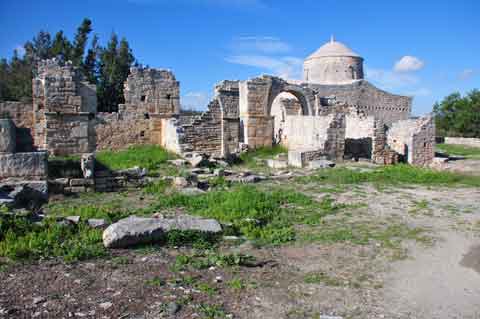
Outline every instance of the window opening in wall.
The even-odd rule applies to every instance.
[[[166,99],[170,100],[171,98],[171,94],[167,94],[166,97]]]
[[[425,141],[424,146],[425,147],[427,147],[427,143]]]
[[[149,119],[150,117],[149,118],[149,113],[144,113],[144,119]]]
[[[144,102],[145,102],[146,98],[146,96],[144,95],[141,96],[141,101]]]
[[[140,134],[141,137],[144,137],[145,135],[145,131],[141,131]]]

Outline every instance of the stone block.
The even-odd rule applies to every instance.
[[[14,153],[16,149],[16,129],[15,125],[11,119],[0,119],[0,153]]]
[[[15,177],[46,178],[47,174],[47,169],[48,165],[47,160],[47,153],[43,152],[34,152],[30,153],[24,153],[4,154],[0,154],[0,180],[4,178]]]

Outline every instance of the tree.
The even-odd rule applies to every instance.
[[[31,41],[27,41],[24,46],[25,50],[25,59],[30,63],[34,63],[39,60],[46,59],[51,57],[51,45],[52,47],[51,37],[49,33],[45,31],[41,30]]]
[[[50,55],[54,57],[60,56],[65,60],[70,60],[72,53],[73,47],[68,38],[64,35],[63,31],[58,31],[56,34],[54,39],[52,45],[50,52],[51,53]]]
[[[92,26],[91,28],[92,23],[90,19],[85,18],[80,25],[77,30],[75,37],[73,48],[73,53],[71,59],[75,66],[81,66],[83,61],[85,50],[86,44],[88,40],[88,35],[92,30]]]
[[[480,91],[476,88],[463,97],[457,92],[446,97],[439,103],[437,102],[434,106],[434,112],[436,121],[437,135],[446,136],[480,137]]]
[[[94,35],[92,42],[91,47],[88,51],[84,62],[82,67],[83,71],[83,73],[87,79],[90,83],[95,84],[97,83],[97,71],[98,67],[97,66],[98,62],[97,61],[99,49],[98,42],[98,36]]]
[[[117,111],[118,104],[124,103],[123,90],[123,84],[128,76],[130,68],[135,60],[128,43],[126,39],[123,37],[119,44],[117,35],[113,33],[106,47],[101,49],[99,65],[99,75],[97,87],[97,93],[99,109],[100,110],[108,112]]]

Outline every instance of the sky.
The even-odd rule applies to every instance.
[[[293,80],[302,78],[302,60],[330,39],[331,35],[365,58],[366,79],[380,88],[398,94],[414,96],[413,114],[418,115],[430,112],[435,102],[456,91],[463,94],[475,88],[480,88],[480,0],[294,0],[93,0],[18,0],[14,1],[0,0],[0,57],[11,57],[13,50],[20,47],[40,30],[55,32],[62,30],[71,38],[84,17],[93,20],[93,32],[98,34],[102,43],[106,43],[112,32],[127,38],[137,59],[144,65],[172,70],[181,84],[181,101],[184,106],[205,109],[212,95],[215,83],[225,79],[242,80],[265,74],[277,75]]]

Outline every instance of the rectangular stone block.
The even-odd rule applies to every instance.
[[[47,174],[47,169],[48,165],[47,160],[47,152],[32,152],[29,153],[0,154],[0,180],[5,178],[16,177],[38,177],[46,178]]]

